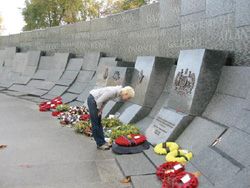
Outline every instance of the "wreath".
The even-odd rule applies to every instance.
[[[113,140],[114,140],[121,136],[126,136],[132,134],[139,134],[139,129],[134,125],[130,124],[126,124],[124,125],[112,128],[106,135],[112,139]]]
[[[115,138],[115,142],[117,145],[129,147],[130,146],[136,146],[141,144],[145,142],[146,141],[146,137],[144,135],[136,134],[130,134],[126,136],[121,136],[116,139]]]
[[[169,163],[169,161],[174,161],[178,162],[182,164],[184,164],[192,159],[192,153],[187,150],[175,150],[170,152],[166,155],[166,159]]]
[[[58,105],[62,104],[62,99],[61,97],[57,97],[55,98],[50,101],[43,102],[39,104],[39,111],[43,112],[48,111],[51,109],[56,109]]]
[[[167,178],[171,178],[175,176],[177,174],[185,170],[185,167],[181,164],[177,162],[167,162],[163,164],[158,167],[157,168],[156,174],[157,176],[160,180],[164,180],[167,176]]]
[[[178,144],[174,143],[176,142],[165,142],[163,143],[157,144],[154,148],[154,152],[161,155],[164,155],[172,151],[180,149],[179,148]]]
[[[167,188],[171,187],[178,188],[197,188],[199,183],[198,182],[198,178],[193,174],[188,172],[182,171],[175,175],[170,181],[166,178],[163,181],[162,188]]]

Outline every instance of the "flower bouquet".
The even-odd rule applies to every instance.
[[[76,133],[85,134],[87,136],[91,137],[92,135],[92,127],[90,122],[88,121],[80,121],[76,123],[74,127]]]

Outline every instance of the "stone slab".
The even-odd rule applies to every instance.
[[[214,184],[208,179],[207,178],[204,174],[201,174],[201,176],[199,176],[199,187],[204,188],[212,188],[212,187],[214,188]],[[201,172],[192,164],[192,160],[191,162],[188,162],[185,167],[186,171],[191,172],[191,173],[194,172]]]
[[[27,85],[28,87],[32,87],[40,89],[48,90],[52,89],[52,88],[55,84],[52,82],[40,80],[31,80]]]
[[[40,58],[43,54],[43,52],[35,50],[30,50],[27,52],[28,58],[27,66],[29,66],[37,68],[39,64]]]
[[[149,116],[147,116],[141,120],[137,122],[136,121],[136,126],[139,128],[141,133],[144,134],[145,134],[147,129],[153,121],[153,118]]]
[[[234,2],[236,3],[235,13],[235,19],[236,27],[240,27],[246,25],[250,25],[250,15],[249,11],[250,3],[248,0],[238,0]]]
[[[169,95],[170,94],[164,91],[158,99],[151,111],[149,115],[149,116],[153,118],[158,114],[162,107],[166,107],[167,105]]]
[[[3,82],[5,83],[1,83],[0,86],[0,87],[5,89],[11,87],[12,86],[14,82]]]
[[[54,67],[55,69],[53,61],[53,57],[51,56],[42,56],[40,59],[38,70],[52,70]]]
[[[99,52],[94,52],[94,51],[92,52],[86,52],[84,55],[83,61],[82,70],[87,70],[96,71],[98,65],[101,57],[103,56],[103,53]]]
[[[147,159],[143,153],[138,153],[140,154],[126,155],[116,155],[116,159],[123,172],[125,176],[130,176],[141,175],[150,174],[154,174],[156,170],[152,163]]]
[[[69,86],[73,83],[76,78],[78,74],[78,72],[76,71],[65,71],[62,76],[56,83],[56,84],[65,86]]]
[[[58,96],[52,95],[51,95],[47,93],[48,94],[46,94],[40,97],[43,99],[51,100],[55,98],[56,97]]]
[[[123,104],[123,102],[111,100],[109,101],[108,101],[104,108],[102,113],[103,117],[109,117],[107,116],[112,115],[116,113],[120,108]]]
[[[64,69],[60,70],[56,71],[57,72],[51,71],[49,73],[47,78],[46,76],[46,80],[49,81],[54,82],[54,83],[59,80],[62,75],[63,75]],[[58,70],[56,69],[55,69],[53,70]]]
[[[236,166],[228,160],[210,148],[206,148],[199,154],[194,156],[194,157],[191,162],[203,175],[207,177],[210,182],[216,187],[223,182],[227,181],[232,177],[238,173],[240,169],[238,166]],[[225,178],[222,178],[222,173]]]
[[[29,91],[26,93],[29,95],[36,96],[40,97],[48,92],[49,91],[35,88],[29,88]]]
[[[80,83],[85,82],[91,81],[91,80],[93,77],[95,73],[94,71],[89,71],[81,70],[78,75],[75,82],[82,82]]]
[[[66,68],[67,71],[80,71],[81,68],[83,63],[83,58],[71,58],[68,63],[67,67]]]
[[[96,85],[100,87],[105,87],[107,84],[107,79],[109,75],[109,68],[112,67],[116,66],[117,64],[117,58],[113,57],[102,57],[100,60],[100,62],[96,71]]]
[[[249,83],[250,77],[250,67],[229,66],[228,66],[224,66],[222,70],[222,72],[219,83],[218,82],[217,92],[224,94],[242,98],[246,98],[250,87],[250,81]]]
[[[3,93],[7,95],[12,96],[18,97],[22,95],[22,93],[17,91],[5,90],[4,91],[0,91]]]
[[[69,92],[78,94],[78,95],[83,92],[88,85],[88,82],[82,83],[84,82],[77,82],[73,84],[68,90]]]
[[[67,53],[55,53],[53,57],[54,65],[57,71],[58,70],[65,70],[66,67],[70,57],[71,57],[71,54]]]
[[[45,80],[48,76],[49,72],[48,74],[48,70],[37,70],[37,71],[33,76],[32,78],[34,79],[38,79]]]
[[[135,123],[147,116],[150,112],[151,108],[143,107],[139,105],[127,102],[119,109],[120,110],[115,113],[123,123]]]
[[[146,136],[149,142],[154,145],[157,144],[168,141],[175,141],[178,137],[185,129],[191,121],[192,121],[193,117],[183,113],[174,111],[173,109],[162,108],[155,118],[146,131]]]
[[[220,1],[214,0],[206,0],[206,13],[207,17],[212,17],[225,14],[230,13],[234,11],[234,6],[235,4],[233,0]]]
[[[136,114],[142,109],[142,107],[136,104],[133,104],[125,103],[119,111],[115,114],[118,115],[120,120],[124,123],[128,123],[131,122],[131,121],[135,115]]]
[[[15,84],[13,85],[8,89],[11,91],[23,91],[24,85]]]
[[[63,103],[67,103],[71,102],[77,98],[78,94],[68,93],[66,93],[62,95]]]
[[[250,187],[250,183],[249,179],[250,175],[250,170],[246,168],[244,169],[237,174],[231,178],[228,178],[227,181],[224,182],[217,186],[219,188],[225,188],[225,187],[229,188],[233,188],[237,187],[242,188],[246,188]]]
[[[125,86],[129,84],[130,83],[132,78],[133,70],[132,68],[118,67],[110,67],[109,70],[108,76],[106,84],[108,86],[115,86],[120,85]]]
[[[83,106],[85,104],[82,102],[78,101],[74,101],[69,103],[67,103],[71,106]]]
[[[209,146],[225,131],[226,127],[224,127],[213,122],[207,120],[200,117],[196,117],[188,126],[178,138],[176,141],[182,148],[185,148],[193,152],[194,156],[195,155],[199,154],[202,150]]]
[[[32,79],[31,78],[30,76],[22,75],[18,78],[19,79],[14,82],[17,84],[21,84],[25,85],[29,83],[28,82]]]
[[[234,126],[239,129],[248,133],[249,135],[250,133],[250,110],[245,109],[245,110],[242,111],[238,116],[236,120],[236,122]],[[249,106],[250,108],[250,104],[249,102]]]
[[[55,85],[47,94],[56,96],[60,96],[66,91],[68,87],[66,86],[61,86]]]
[[[94,88],[94,85],[92,84],[88,84],[83,91],[82,93],[81,91],[81,93],[77,98],[78,101],[82,102],[86,101],[87,97],[89,96],[89,92]]]
[[[222,51],[209,50],[205,49],[195,49],[193,50],[182,50],[179,56],[176,70],[171,92],[169,97],[168,106],[169,107],[187,114],[194,115],[200,115],[204,110],[211,99],[216,89],[219,79],[223,65],[226,63],[227,53]]]
[[[229,128],[225,134],[221,137],[221,141],[215,146],[233,158],[237,161],[245,166],[250,166],[250,161],[249,157],[250,151],[250,135],[247,133],[242,131],[235,128]]]
[[[151,146],[149,149],[144,151],[144,153],[150,160],[154,165],[156,167],[157,167],[166,162],[166,155],[159,155],[154,152],[154,148]]]
[[[153,188],[161,187],[162,184],[160,180],[158,179],[156,175],[147,175],[143,176],[132,176],[131,180],[132,180],[133,187],[136,188],[151,188],[155,187]]]
[[[230,127],[235,126],[238,122],[237,123],[238,118],[242,112],[244,107],[246,104],[244,99],[230,96],[226,95],[216,94],[214,96],[207,107],[204,113],[203,112],[203,116],[207,118],[225,125]]]
[[[96,161],[97,170],[98,170],[100,177],[100,179],[104,182],[119,182],[123,177],[121,171],[117,165],[115,159],[107,159],[109,160]],[[122,184],[121,187],[123,187]]]
[[[16,54],[13,59],[13,64],[12,71],[20,73],[24,72],[24,68],[26,67],[27,61],[27,53],[16,53]]]
[[[171,59],[152,56],[139,56],[136,61],[134,74],[132,80],[132,86],[135,90],[135,97],[131,100],[132,102],[142,106],[144,105],[149,107],[153,107],[160,96],[163,90],[165,85],[172,66],[175,60]]]

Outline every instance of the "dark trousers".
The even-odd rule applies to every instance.
[[[90,94],[87,100],[87,102],[89,109],[90,116],[92,127],[92,133],[98,147],[104,144],[105,142],[103,128],[101,122],[101,116],[102,115],[98,116],[98,111],[95,99],[93,99],[95,98],[91,95]]]

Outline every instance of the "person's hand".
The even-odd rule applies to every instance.
[[[102,110],[99,110],[98,112],[98,116],[101,116],[102,114]]]

